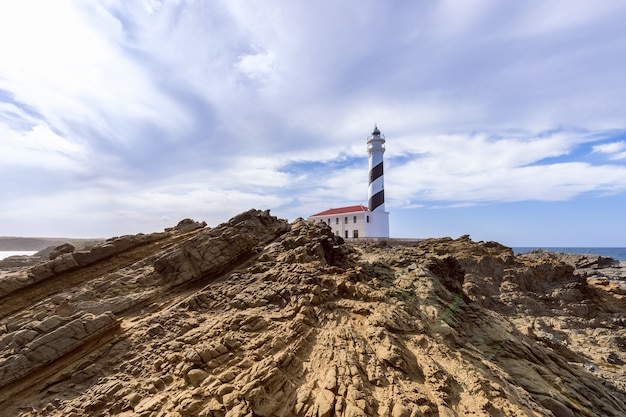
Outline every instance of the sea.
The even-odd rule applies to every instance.
[[[621,262],[622,261],[626,261],[626,248],[618,247],[512,247],[513,250],[516,255],[532,251],[532,250],[541,249],[552,252],[570,253],[577,254],[587,254],[600,255],[604,257],[609,257]]]
[[[38,251],[0,251],[0,260],[4,259],[11,256],[20,255],[27,255],[29,256],[34,254]]]

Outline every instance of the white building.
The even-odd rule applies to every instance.
[[[330,226],[335,234],[344,238],[381,237],[389,237],[389,213],[385,211],[383,157],[385,149],[385,138],[376,126],[371,135],[367,140],[367,145],[369,161],[368,207],[361,205],[334,208],[309,216],[310,221],[324,222]]]

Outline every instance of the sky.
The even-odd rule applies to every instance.
[[[0,236],[106,237],[160,231],[187,217],[214,226],[253,207],[292,221],[334,207],[367,203],[367,139],[376,124],[386,137],[385,190],[391,237],[458,237],[468,233],[474,241],[497,241],[509,246],[626,246],[626,29],[626,1],[534,0],[519,2],[492,0],[361,0],[281,1],[107,0],[0,0]]]

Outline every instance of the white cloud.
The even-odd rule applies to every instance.
[[[617,160],[626,159],[626,142],[622,141],[618,142],[614,142],[593,146],[593,152],[596,153],[608,154],[609,158],[612,160]]]
[[[401,207],[416,201],[464,201],[468,202],[540,200],[545,201],[566,200],[591,191],[617,192],[626,190],[626,167],[616,166],[595,166],[588,163],[576,162],[566,163],[562,162],[542,163],[544,159],[570,154],[581,143],[592,142],[597,139],[588,135],[578,135],[566,132],[559,132],[538,137],[521,137],[490,139],[484,135],[462,136],[464,135],[440,136],[421,141],[415,148],[424,150],[423,154],[387,169],[386,179],[392,204]]]
[[[176,181],[148,185],[134,184],[130,181],[113,181],[95,182],[86,188],[58,190],[54,193],[24,194],[9,201],[0,201],[0,210],[3,214],[3,234],[24,234],[23,219],[29,219],[29,224],[38,235],[65,236],[71,230],[73,236],[96,237],[106,237],[123,234],[157,231],[172,226],[181,219],[186,217],[216,225],[241,212],[253,208],[265,209],[278,207],[289,202],[289,198],[270,193],[261,188],[254,190],[246,190],[224,187],[217,178],[197,177],[195,182],[188,179],[181,183]]]
[[[388,5],[377,1],[272,2],[124,1],[108,0],[93,2],[24,0],[0,5],[0,170],[29,178],[3,190],[12,195],[2,203],[2,213],[37,214],[37,207],[54,206],[42,219],[78,218],[90,212],[89,222],[136,227],[161,224],[167,218],[214,216],[222,219],[249,205],[270,205],[289,214],[366,201],[367,184],[365,140],[376,122],[387,137],[386,176],[389,207],[458,206],[495,201],[571,199],[588,192],[619,192],[623,190],[626,147],[619,138],[626,128],[624,116],[626,36],[622,30],[626,7],[619,2],[530,1],[512,4],[491,0],[423,2]],[[589,156],[588,150],[613,162],[608,166]]]
[[[79,145],[56,134],[47,126],[36,125],[28,131],[16,132],[0,124],[0,134],[3,138],[0,142],[0,154],[3,162],[0,171],[7,174],[9,169],[17,167],[23,167],[36,170],[45,169],[52,169],[72,171],[83,170],[82,163],[84,156],[84,149]]]
[[[78,7],[71,1],[48,2],[33,0],[19,2],[3,3],[0,7],[0,50],[4,59],[0,69],[0,89],[11,91],[19,102],[26,103],[40,113],[50,125],[70,134],[72,122],[87,125],[102,132],[108,140],[124,142],[137,140],[137,129],[130,127],[138,120],[149,120],[163,128],[180,129],[187,123],[185,115],[151,83],[150,74],[123,51],[123,29],[119,21],[96,5]]]
[[[241,55],[235,67],[243,74],[251,79],[263,81],[270,79],[276,76],[274,66],[274,54],[271,52],[260,52],[258,53]]]

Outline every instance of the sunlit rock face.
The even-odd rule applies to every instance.
[[[11,416],[479,416],[625,416],[626,307],[618,278],[602,276],[603,267],[616,269],[616,265],[545,253],[514,256],[512,250],[494,242],[473,242],[467,235],[457,239],[431,239],[413,243],[388,241],[346,244],[327,227],[299,219],[289,224],[265,211],[251,210],[213,228],[187,219],[164,232],[114,238],[86,251],[67,251],[29,268],[0,275],[0,410]]]

